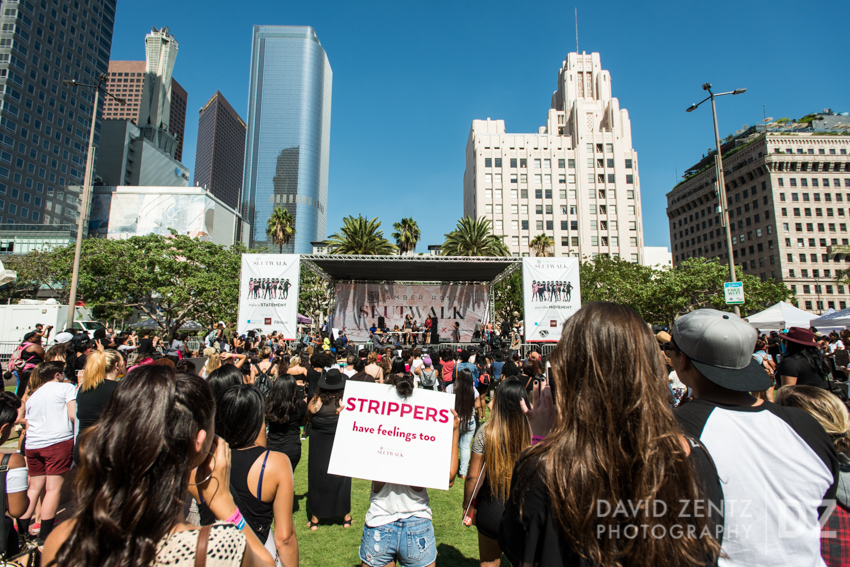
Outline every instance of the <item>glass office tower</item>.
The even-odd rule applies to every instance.
[[[312,28],[304,26],[254,26],[242,202],[242,213],[251,226],[250,243],[252,247],[267,246],[270,252],[281,250],[266,237],[268,219],[275,207],[287,208],[295,219],[296,237],[283,249],[285,253],[312,253],[311,242],[325,239],[330,130],[332,73],[327,56]]]

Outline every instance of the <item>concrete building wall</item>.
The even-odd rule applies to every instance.
[[[831,255],[834,246],[850,244],[847,231],[850,217],[850,135],[824,135],[816,132],[766,131],[752,129],[723,145],[723,160],[734,261],[746,273],[783,282],[796,293],[799,307],[817,313],[833,308],[842,309],[850,305],[850,287],[836,282],[837,271],[850,267],[850,257]],[[721,223],[712,153],[691,169],[687,178],[667,194],[673,260],[676,265],[690,257],[704,257],[728,260],[724,230]]]

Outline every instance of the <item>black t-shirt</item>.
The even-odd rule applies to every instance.
[[[76,397],[77,411],[77,418],[79,422],[79,430],[82,431],[96,423],[118,384],[118,381],[106,380],[97,387],[93,389],[79,392]]]
[[[827,384],[823,377],[816,372],[800,353],[784,357],[780,363],[778,369],[779,376],[797,377],[797,385],[804,385],[815,386],[823,389],[827,389]]]
[[[581,557],[568,543],[569,539],[562,533],[559,521],[553,514],[550,505],[551,498],[545,483],[541,457],[536,457],[520,469],[514,468],[509,498],[506,502],[499,533],[499,546],[513,565],[535,565],[539,567],[559,566],[580,567],[592,567],[597,564]],[[723,495],[714,465],[703,449],[692,445],[689,459],[703,488],[703,499],[711,502],[713,511],[721,510]],[[714,533],[720,533],[721,517],[715,514],[712,519],[715,523]],[[645,517],[639,516],[632,521],[634,525],[645,524]],[[521,511],[519,506],[521,496],[523,500]],[[521,456],[518,463],[522,463],[525,459]],[[677,507],[680,503],[670,504]]]
[[[139,355],[150,354],[154,354],[153,339],[151,338],[142,338],[139,342],[137,352]]]
[[[300,437],[300,426],[307,411],[307,403],[302,399],[298,399],[296,410],[287,423],[276,423],[269,420],[268,429],[268,448],[275,451],[286,453],[290,450],[299,448],[301,444]]]
[[[311,367],[307,367],[307,376],[306,374],[307,382],[307,393],[308,399],[312,399],[315,393],[318,386],[318,382],[322,374]]]

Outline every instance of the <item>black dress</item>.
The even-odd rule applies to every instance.
[[[310,438],[310,447],[308,459],[308,504],[310,513],[314,516],[320,518],[329,518],[345,516],[351,509],[351,478],[328,474],[328,468],[338,421],[338,417],[335,406],[325,404],[312,418],[312,430]]]
[[[283,453],[287,455],[291,462],[293,474],[301,457],[301,451],[300,426],[303,419],[306,414],[306,403],[300,398],[297,402],[297,408],[287,423],[277,423],[269,421],[267,440],[267,444],[269,449]]]

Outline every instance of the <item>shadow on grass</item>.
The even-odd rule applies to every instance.
[[[463,553],[453,546],[445,544],[438,544],[437,549],[438,552],[437,563],[440,567],[478,567],[480,564],[477,558],[470,558],[463,555]]]

